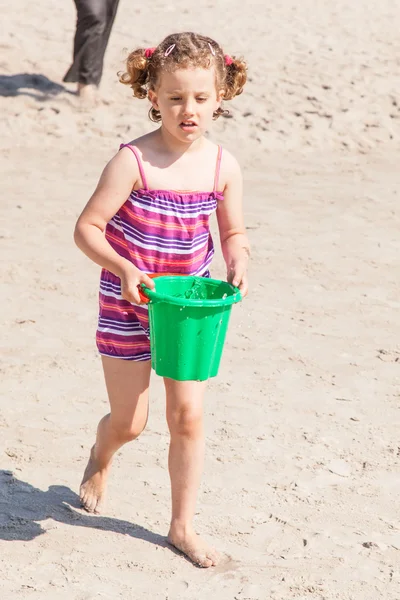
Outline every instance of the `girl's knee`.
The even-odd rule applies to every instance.
[[[145,420],[135,421],[131,423],[121,422],[116,422],[111,419],[111,424],[113,428],[116,435],[121,442],[126,443],[137,439],[145,428],[146,427],[147,419]]]
[[[167,420],[171,436],[177,435],[196,438],[203,435],[203,402],[205,387],[205,383],[191,382],[178,382],[168,379],[164,379],[167,397]]]
[[[185,407],[180,409],[175,409],[174,411],[170,411],[167,417],[168,424],[171,435],[177,435],[187,437],[197,437],[202,433],[203,427],[203,411],[193,407]]]

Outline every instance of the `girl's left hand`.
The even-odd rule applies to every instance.
[[[227,281],[236,287],[238,287],[243,297],[245,297],[248,293],[247,263],[247,260],[243,260],[234,263],[229,267],[227,275]]]

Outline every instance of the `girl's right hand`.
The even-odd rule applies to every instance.
[[[155,286],[153,280],[147,275],[132,264],[128,263],[120,275],[121,285],[121,294],[123,299],[133,304],[139,305],[144,303],[141,299],[138,286],[145,284],[150,289],[154,289]]]

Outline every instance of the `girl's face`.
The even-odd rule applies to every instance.
[[[222,98],[222,91],[217,92],[214,68],[206,69],[197,67],[195,68],[178,69],[172,72],[165,72],[161,76],[156,90],[149,90],[149,98],[154,108],[160,111],[162,119],[162,125],[169,133],[180,141],[191,143],[202,136],[210,125],[212,120],[214,111],[220,106]]]

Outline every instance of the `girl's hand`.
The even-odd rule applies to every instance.
[[[232,262],[228,269],[227,277],[227,281],[236,287],[238,287],[243,297],[245,297],[248,293],[247,263],[247,259],[234,262]]]
[[[149,289],[154,289],[155,285],[152,279],[129,262],[124,268],[120,275],[121,285],[121,294],[123,299],[133,304],[139,305],[144,303],[141,299],[139,293],[139,286],[144,283]]]

